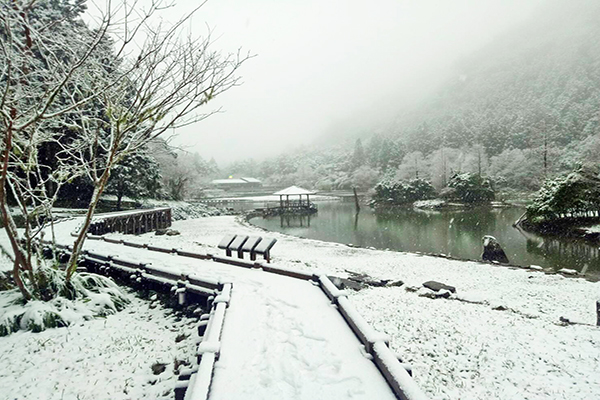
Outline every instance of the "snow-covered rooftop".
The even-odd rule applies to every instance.
[[[235,178],[232,178],[228,179],[221,179],[213,180],[212,183],[215,184],[242,184],[247,183],[246,181],[241,179]]]
[[[290,186],[290,187],[274,193],[274,195],[309,195],[316,194],[316,191],[310,191],[303,188],[301,188],[297,186]]]
[[[242,177],[241,179],[249,183],[262,183],[259,179],[247,177]]]
[[[261,181],[255,178],[245,177],[240,178],[218,179],[212,181],[212,184],[218,185],[223,184],[227,185],[228,184],[237,184],[258,183],[262,183]]]

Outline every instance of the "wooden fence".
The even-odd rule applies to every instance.
[[[140,234],[160,229],[165,229],[171,226],[172,221],[171,208],[159,208],[158,209],[142,210],[134,213],[130,212],[111,215],[99,216],[93,220],[87,233],[94,235],[101,235],[112,232],[119,232],[125,234]]]

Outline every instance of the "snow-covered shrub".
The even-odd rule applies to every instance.
[[[488,202],[494,200],[495,196],[491,181],[489,178],[473,173],[455,173],[450,179],[448,185],[449,190],[445,192],[445,197],[451,200],[457,200],[466,203],[473,203]]]
[[[4,271],[0,271],[0,291],[8,290],[12,288],[12,286],[9,279],[8,274],[3,272]]]
[[[144,207],[171,207],[172,220],[175,220],[173,221],[212,216],[217,216],[222,214],[220,209],[201,203],[190,203],[182,201],[160,201],[147,199],[142,202]]]
[[[600,176],[596,168],[582,167],[577,170],[565,176],[547,180],[543,186],[539,191],[533,203],[527,209],[529,222],[540,222],[560,218],[560,214],[574,214],[583,212],[600,210]]]
[[[64,271],[53,268],[43,266],[37,268],[35,272],[41,298],[25,302],[18,289],[12,289],[0,292],[0,336],[4,336],[19,330],[30,330],[36,333],[48,328],[68,326],[73,323],[98,317],[104,317],[122,310],[130,302],[124,292],[110,279],[99,275],[88,273],[75,273],[69,282],[66,281]]]
[[[428,181],[421,179],[412,179],[414,180],[407,181],[385,180],[378,183],[375,187],[375,192],[373,199],[376,203],[403,204],[412,203],[419,200],[426,200],[435,197],[436,192],[433,186]]]

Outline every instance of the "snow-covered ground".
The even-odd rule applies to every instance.
[[[352,248],[345,245],[291,237],[282,234],[268,232],[237,222],[234,217],[213,217],[173,223],[173,228],[182,232],[181,236],[168,237],[149,234],[127,239],[163,246],[218,253],[216,246],[225,234],[235,233],[256,234],[277,238],[278,242],[272,250],[273,264],[343,276],[349,271],[368,274],[375,278],[405,281],[405,286],[367,289],[354,294],[351,298],[358,310],[376,328],[392,336],[391,346],[413,365],[416,382],[434,399],[587,399],[600,398],[600,328],[596,327],[595,301],[600,297],[600,284],[580,279],[472,262],[464,262],[397,252]],[[424,291],[411,292],[404,288],[413,286],[420,287],[422,282],[436,280],[456,287],[457,293],[448,299],[432,299],[418,296]],[[586,325],[564,325],[559,322],[561,317]]]
[[[63,328],[49,329],[39,333],[21,331],[0,338],[0,400],[25,399],[173,399],[173,390],[177,377],[174,369],[183,367],[181,362],[189,362],[195,351],[196,329],[196,319],[179,318],[158,303],[139,299],[130,293],[131,304],[124,310],[116,314]],[[158,364],[164,364],[164,371],[158,373],[161,369]]]
[[[181,232],[181,236],[126,236],[127,240],[192,251],[220,253],[216,246],[225,234],[244,233],[278,238],[278,242],[272,250],[273,263],[281,266],[345,276],[349,271],[368,274],[375,278],[405,281],[405,286],[365,289],[352,295],[351,299],[362,315],[377,329],[391,335],[391,347],[402,355],[405,361],[413,364],[415,380],[434,399],[563,399],[584,400],[600,398],[600,328],[595,327],[595,301],[600,298],[600,284],[541,272],[509,268],[474,262],[464,262],[397,252],[352,248],[345,245],[291,237],[277,233],[266,232],[239,222],[233,217],[211,217],[202,219],[174,222],[173,227]],[[432,299],[420,296],[425,290],[410,291],[405,288],[417,288],[427,280],[436,280],[456,287],[457,292],[448,299]],[[287,332],[281,332],[281,354],[286,354]],[[275,384],[295,373],[295,369],[266,384]],[[119,370],[128,377],[131,365]],[[579,324],[561,324],[561,317]],[[278,375],[265,368],[265,377]],[[125,254],[129,248],[113,245]],[[271,303],[271,312],[282,311]],[[286,366],[281,364],[275,371],[282,372]],[[273,363],[280,361],[277,357],[270,357]],[[304,359],[305,365],[310,366],[310,359]],[[151,257],[174,257],[156,254]],[[265,359],[272,354],[264,352]],[[41,334],[28,334],[36,338]],[[265,305],[269,298],[263,297]],[[260,298],[260,289],[255,294]]]
[[[156,267],[166,268],[221,282],[233,282],[233,289],[222,333],[219,359],[216,365],[210,393],[210,399],[251,399],[262,400],[295,399],[299,400],[328,399],[369,399],[392,400],[395,396],[373,362],[366,356],[364,349],[341,315],[321,290],[311,282],[251,269],[157,252],[100,241],[87,241],[87,247],[103,254],[117,255],[127,260],[142,260]],[[77,225],[77,220],[67,221],[56,230],[62,239],[69,229]],[[157,241],[179,248],[198,247],[188,242]],[[150,234],[136,237],[126,236],[127,240],[150,241],[158,237]]]

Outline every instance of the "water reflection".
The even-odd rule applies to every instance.
[[[286,228],[295,227],[310,227],[311,215],[280,215],[280,227],[283,228],[288,227]]]
[[[586,242],[545,238],[515,229],[512,225],[522,213],[522,209],[514,208],[502,209],[480,208],[465,211],[429,212],[406,210],[377,214],[364,206],[358,214],[353,203],[335,202],[318,203],[319,212],[311,216],[289,216],[266,219],[258,218],[253,219],[252,223],[267,229],[304,237],[362,246],[411,252],[442,253],[460,258],[481,259],[481,238],[485,235],[495,236],[502,245],[511,263],[523,265],[533,264],[555,269],[566,268],[600,272],[599,248]]]

